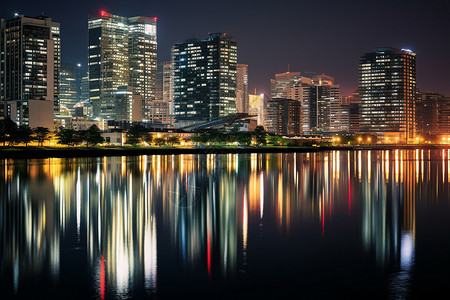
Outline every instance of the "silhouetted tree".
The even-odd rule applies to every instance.
[[[0,120],[0,141],[3,142],[3,146],[7,145],[6,144],[6,142],[9,142],[10,140],[11,135],[17,130],[17,126],[15,122],[13,122],[10,118],[6,118],[8,119]]]
[[[256,144],[261,145],[266,145],[267,141],[266,142],[267,133],[264,128],[263,126],[257,126],[252,133],[253,137],[254,136]]]
[[[170,144],[168,145],[172,146],[176,144],[180,144],[180,138],[176,136],[171,136],[167,138],[167,144]]]
[[[57,139],[58,137],[58,144],[61,144],[71,146],[81,143],[82,140],[80,136],[79,132],[76,131],[72,129],[65,129],[62,126],[56,134]]]
[[[91,146],[95,145],[104,141],[104,139],[101,135],[101,132],[99,128],[95,124],[90,127],[90,128],[86,130],[82,133],[82,137],[83,141],[85,141],[88,147]]]
[[[50,139],[49,138],[50,132],[48,128],[40,127],[38,127],[33,130],[35,138],[38,142],[39,146],[42,146],[45,141]]]
[[[130,144],[134,146],[140,143],[145,140],[146,136],[148,136],[147,132],[148,132],[146,128],[141,125],[133,125],[129,130],[127,136],[127,144]]]

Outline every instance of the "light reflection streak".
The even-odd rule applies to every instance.
[[[88,265],[96,274],[97,297],[103,298],[110,294],[119,297],[129,295],[137,280],[141,282],[147,293],[154,294],[158,285],[158,260],[168,253],[158,253],[158,247],[172,248],[183,273],[201,269],[210,278],[216,277],[227,278],[242,269],[239,263],[247,263],[252,243],[252,223],[275,227],[279,232],[288,233],[294,232],[306,222],[316,225],[317,234],[328,235],[336,218],[331,218],[342,208],[350,216],[361,209],[361,231],[364,249],[382,266],[399,263],[399,270],[410,277],[414,262],[415,232],[415,200],[425,172],[436,177],[436,193],[446,191],[445,178],[450,179],[449,151],[442,151],[442,165],[425,157],[424,150],[381,151],[322,152],[318,153],[274,155],[254,154],[156,156],[131,158],[118,157],[73,161],[53,159],[25,166],[2,160],[1,176],[8,179],[2,181],[2,196],[11,200],[1,202],[0,207],[4,217],[1,222],[3,238],[2,266],[11,271],[15,290],[20,289],[22,272],[32,270],[37,274],[47,267],[53,269],[55,278],[59,276],[61,237],[74,237],[81,242],[86,237]],[[38,196],[39,202],[30,198],[44,187],[46,192]],[[13,210],[21,212],[21,218],[5,213]]]

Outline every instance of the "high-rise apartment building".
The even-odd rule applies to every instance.
[[[230,36],[225,33],[211,33],[207,39],[199,40],[198,39],[188,40],[182,43],[174,45],[172,49],[172,60],[174,76],[174,103],[176,123],[176,127],[182,127],[204,122],[216,120],[236,113],[236,79],[237,57],[237,47],[236,43]]]
[[[89,31],[89,96],[92,103],[94,116],[106,117],[111,115],[103,110],[105,98],[110,100],[109,96],[117,92],[119,87],[128,86],[132,88],[132,93],[142,97],[143,117],[144,121],[149,121],[149,102],[156,99],[156,53],[157,49],[156,26],[157,18],[149,18],[140,16],[128,18],[111,14],[101,10],[99,14],[89,15],[88,27]]]
[[[401,50],[392,48],[378,48],[373,52],[364,54],[360,59],[359,72],[359,91],[361,103],[360,111],[361,113],[361,131],[375,133],[383,135],[387,137],[394,137],[405,142],[413,142],[415,134],[415,108],[416,86],[416,54],[410,50],[404,49]]]
[[[236,104],[237,112],[240,113],[248,113],[249,111],[249,104],[248,81],[248,65],[244,64],[238,64],[237,67],[237,74],[236,87],[237,85],[236,94]]]
[[[51,18],[45,16],[29,17],[22,14],[16,14],[14,18],[7,20],[1,19],[1,80],[0,84],[3,113],[2,117],[9,117],[19,125],[34,127],[41,126],[53,129],[53,116],[59,112],[59,84],[60,62],[60,23],[53,22]]]

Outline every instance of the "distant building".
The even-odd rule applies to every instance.
[[[416,126],[418,135],[450,135],[450,98],[437,93],[428,92],[424,93],[418,93],[416,103]]]
[[[266,110],[266,114],[265,127],[267,131],[279,135],[300,135],[302,132],[301,119],[300,121],[301,113],[301,104],[299,101],[290,99],[280,99],[276,98],[268,101]]]
[[[156,79],[157,94],[156,101],[149,103],[150,107],[149,108],[150,115],[149,116],[149,122],[155,127],[161,127],[159,126],[168,127],[173,127],[174,123],[174,109],[173,86],[173,71],[172,64],[168,62],[158,64]]]
[[[264,126],[264,119],[265,103],[264,94],[259,94],[261,95],[249,95],[249,109],[248,114],[250,115],[257,116],[253,118],[257,121],[257,126]]]
[[[333,98],[330,103],[330,132],[335,133],[346,133],[350,132],[350,109],[351,97],[340,97],[337,99]]]
[[[51,18],[43,16],[29,17],[22,14],[17,14],[14,18],[7,20],[1,19],[1,26],[0,51],[2,56],[1,63],[1,78],[0,82],[3,117],[9,117],[19,125],[34,127],[40,126],[53,129],[53,116],[59,112],[60,39],[60,23],[53,22]]]
[[[143,118],[146,122],[150,114],[148,104],[156,98],[156,53],[157,49],[156,32],[156,18],[149,18],[140,16],[128,18],[110,14],[102,10],[98,14],[90,15],[88,23],[89,33],[89,96],[93,106],[93,117],[101,117],[105,99],[117,91],[120,86],[129,86],[133,89],[132,93],[142,96]]]
[[[349,109],[350,119],[350,132],[354,133],[356,132],[360,132],[360,103],[359,92],[355,91],[352,96],[349,97],[350,105]]]
[[[240,113],[248,113],[249,111],[249,104],[248,81],[248,65],[244,64],[238,64],[237,66],[236,95],[236,104],[237,112]]]
[[[274,79],[270,79],[271,85],[271,98],[273,99],[277,98],[290,99],[294,99],[293,93],[293,89],[296,84],[300,81],[301,76],[301,72],[288,72],[284,73],[276,74]]]
[[[82,77],[81,76],[80,87],[80,97],[79,101],[89,100],[89,76],[87,75]]]
[[[361,131],[371,133],[375,133],[383,135],[387,137],[394,137],[406,142],[410,142],[414,140],[415,134],[415,108],[416,86],[416,54],[409,50],[405,49],[400,50],[392,48],[378,48],[373,52],[364,54],[360,59],[359,72],[359,91],[361,102]]]
[[[74,64],[61,64],[60,85],[60,106],[66,108],[72,116],[74,113],[74,106],[80,101],[81,87],[81,74],[80,65]],[[59,113],[62,114],[61,108]]]
[[[102,101],[101,113],[101,117],[107,120],[111,120],[129,122],[129,123],[136,122],[142,122],[142,96],[134,94],[132,88],[128,86],[124,86],[122,87],[118,87],[117,90],[110,95],[104,97],[104,101]]]
[[[331,124],[331,112],[332,102],[335,106],[339,105],[339,97],[340,90],[339,85],[335,85],[333,81],[324,81],[319,79],[313,80],[314,84],[309,87],[308,97],[304,97],[303,102],[303,128],[305,132],[312,133],[323,133],[332,131]]]
[[[216,120],[236,113],[236,78],[237,56],[237,47],[236,43],[230,36],[225,33],[211,33],[207,39],[199,40],[198,39],[188,40],[182,43],[174,45],[172,49],[172,61],[174,76],[174,105],[175,111],[176,127],[180,128],[194,124]]]

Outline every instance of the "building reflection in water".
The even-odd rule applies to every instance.
[[[161,277],[169,269],[178,274],[196,274],[209,280],[230,278],[247,270],[255,234],[264,236],[266,228],[272,228],[288,237],[306,226],[312,232],[326,238],[336,215],[346,218],[360,216],[363,247],[369,257],[373,257],[380,266],[394,269],[390,285],[392,295],[402,297],[408,294],[414,265],[416,199],[421,199],[422,193],[431,193],[428,198],[436,200],[440,191],[447,192],[450,173],[449,153],[424,150],[394,150],[390,151],[338,151],[298,154],[215,154],[66,159],[22,160],[3,160],[0,168],[1,190],[0,213],[2,277],[16,294],[25,279],[45,275],[55,282],[60,281],[61,261],[71,259],[70,255],[62,255],[64,249],[81,249],[85,251],[92,284],[99,297],[135,295],[137,290],[150,294],[156,293]],[[436,186],[427,188],[432,181]]]

